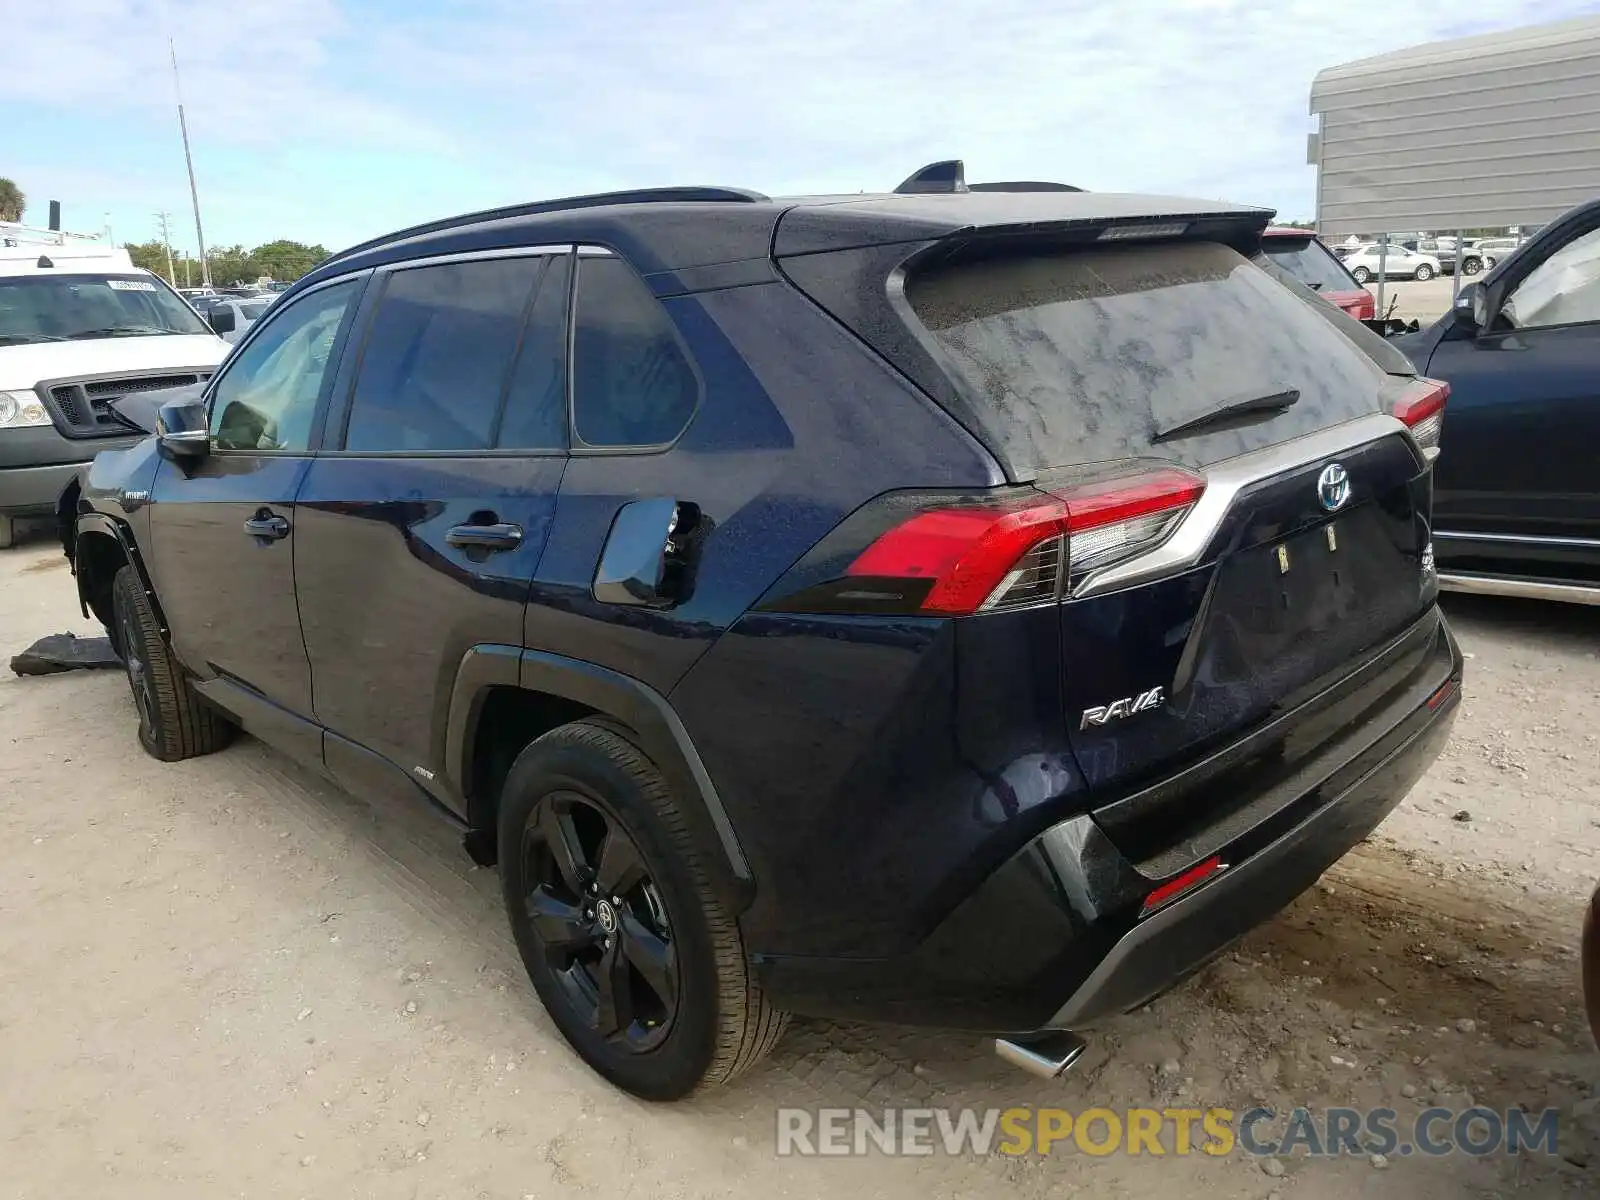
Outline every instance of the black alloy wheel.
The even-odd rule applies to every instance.
[[[600,1037],[635,1054],[653,1051],[669,1036],[677,1016],[680,994],[678,955],[666,911],[637,847],[617,818],[589,798],[568,790],[543,796],[524,829],[522,848],[524,904],[530,928],[568,1001]]]
[[[769,1003],[757,982],[735,918],[713,884],[705,843],[697,836],[680,795],[622,727],[600,714],[548,730],[519,752],[501,789],[495,817],[501,887],[514,938],[530,980],[562,1036],[591,1067],[618,1086],[646,1100],[669,1101],[728,1082],[760,1061],[782,1034],[788,1016]]]

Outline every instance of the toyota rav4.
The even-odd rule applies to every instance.
[[[1257,260],[1269,211],[1205,201],[963,184],[956,164],[939,164],[888,194],[782,199],[726,188],[672,188],[524,205],[409,229],[334,256],[273,305],[210,382],[136,416],[155,436],[97,460],[69,502],[67,543],[81,595],[125,657],[145,749],[166,760],[217,750],[240,725],[360,794],[428,802],[460,826],[470,855],[498,865],[512,929],[534,986],[576,1052],[623,1089],[661,1100],[734,1077],[774,1044],[790,1012],[993,1031],[1005,1057],[1048,1075],[1073,1061],[1084,1027],[1144,1003],[1281,908],[1378,824],[1439,752],[1457,708],[1462,661],[1438,608],[1430,545],[1431,464],[1445,392],[1363,327]]]

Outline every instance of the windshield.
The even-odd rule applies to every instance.
[[[239,304],[239,310],[246,319],[251,320],[259,319],[269,307],[270,301],[246,301]]]
[[[1156,454],[1202,465],[1378,410],[1386,375],[1341,329],[1342,318],[1299,302],[1269,275],[1220,243],[1192,242],[1033,255],[934,267],[910,278],[905,294],[970,400],[993,411],[1007,458],[1021,470]],[[1180,440],[1161,440],[1157,435],[1230,406],[1295,391],[1293,406],[1273,418]]]
[[[147,274],[52,274],[0,277],[0,346],[109,337],[209,333],[205,325],[177,295]]]
[[[1333,291],[1351,291],[1359,287],[1338,261],[1320,242],[1310,239],[1268,237],[1263,239],[1262,248],[1274,263],[1305,285],[1315,289]]]

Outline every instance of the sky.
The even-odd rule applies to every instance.
[[[1287,219],[1312,217],[1314,170],[1305,164],[1309,86],[1318,69],[1414,44],[1600,12],[1600,0],[1317,0],[1098,0],[625,0],[60,0],[5,0],[0,23],[0,170],[29,196],[28,222],[44,224],[47,199],[61,199],[68,229],[97,230],[109,222],[119,242],[151,239],[159,210],[171,213],[175,248],[196,245],[166,40],[176,43],[207,244],[249,246],[283,236],[336,249],[419,221],[513,202],[618,188],[681,184],[736,184],[772,194],[889,189],[923,163],[962,157],[969,179],[1053,179],[1096,190],[1187,194],[1269,205]]]

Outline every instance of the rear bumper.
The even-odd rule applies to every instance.
[[[1090,814],[1080,814],[1049,828],[988,878],[912,953],[893,960],[757,958],[758,971],[775,1004],[806,1014],[1021,1033],[1050,1028],[1079,1028],[1136,1007],[1167,989],[1286,906],[1387,816],[1442,750],[1459,705],[1462,656],[1435,609],[1427,654],[1401,687],[1382,699],[1312,771],[1298,775],[1293,794],[1266,813],[1252,805],[1230,817],[1225,836],[1212,837],[1190,862],[1179,864],[1164,855],[1158,877],[1125,858]],[[1215,852],[1228,868],[1143,918],[1143,899],[1160,883]]]

